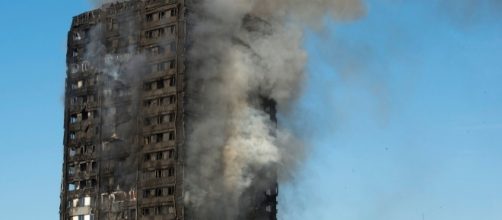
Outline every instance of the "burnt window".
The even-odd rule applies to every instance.
[[[174,104],[176,101],[176,96],[174,95],[169,95],[171,96],[162,97],[160,100],[160,101],[162,105],[165,104]]]
[[[173,25],[166,28],[171,32],[169,33],[173,34],[175,33],[175,26]]]
[[[152,72],[159,72],[167,70],[169,67],[169,69],[173,69],[175,68],[175,64],[174,60],[169,60],[171,61],[164,62],[153,64],[151,68],[152,70]]]
[[[164,11],[162,11],[158,13],[158,17],[160,21],[161,20],[165,18],[166,12]]]
[[[74,132],[70,132],[69,136],[70,138],[70,140],[75,140],[76,138],[76,133]]]
[[[95,179],[91,179],[90,182],[91,182],[91,186],[93,187],[97,186],[97,180]]]
[[[159,143],[164,141],[164,135],[162,134],[156,134],[155,137],[156,143]]]
[[[150,144],[151,142],[151,136],[148,136],[144,138],[145,145],[146,144]]]
[[[174,186],[171,186],[164,188],[164,195],[174,195],[175,190]]]
[[[70,104],[74,105],[72,104],[78,104],[78,97],[72,97],[70,100]]]
[[[154,19],[154,15],[152,12],[151,14],[147,14],[146,17],[146,21],[148,22],[152,22]]]
[[[145,91],[149,91],[152,90],[152,84],[150,83],[144,83],[144,89]]]
[[[163,155],[162,152],[159,152],[155,154],[156,161],[157,160],[162,160],[163,159]]]
[[[69,155],[70,157],[74,157],[75,156],[77,152],[76,149],[72,148],[69,148]]]
[[[144,101],[144,105],[145,107],[149,107],[153,106],[158,105],[158,103],[157,99],[149,99]]]
[[[154,46],[150,48],[149,47],[149,51],[151,55],[159,55],[164,53],[164,48],[160,46]]]
[[[82,113],[82,120],[87,120],[89,117],[89,115],[87,111],[82,111],[81,115]]]
[[[167,196],[174,195],[174,186],[171,186],[164,188],[164,196]]]
[[[91,154],[95,152],[95,145],[87,145],[85,146],[84,147],[84,153],[87,154]]]
[[[164,87],[164,80],[159,80],[155,82],[156,84],[156,89],[163,89]]]
[[[174,76],[170,78],[169,81],[169,86],[171,86],[172,87],[176,85],[176,80],[175,76]]]
[[[72,164],[68,166],[68,174],[70,175],[74,175],[75,173],[75,169],[76,171],[75,166],[76,165]]]
[[[165,32],[165,29],[163,28],[157,28],[159,29],[150,30],[145,32],[145,37],[148,39],[153,39],[158,38],[164,36]]]
[[[155,178],[161,178],[165,175],[162,174],[164,174],[163,170],[156,170],[154,171],[155,175]]]
[[[85,180],[81,180],[83,181],[79,181],[79,189],[85,189],[87,186],[87,181]]]
[[[157,197],[163,196],[162,195],[162,188],[156,188],[155,190],[155,194],[153,194]]]
[[[173,158],[174,156],[174,150],[170,149],[172,150],[169,150],[163,153],[166,155],[163,157],[168,158]]]
[[[152,125],[152,122],[150,118],[145,118],[144,121],[144,125],[147,126]]]
[[[82,38],[79,32],[73,32],[73,40],[78,41],[82,39]]]
[[[70,117],[70,123],[73,124],[78,122],[78,115],[76,114],[72,114]]]
[[[73,58],[78,57],[79,53],[78,48],[73,48],[72,53],[72,57],[75,57]],[[74,62],[76,61],[75,59]]]
[[[147,161],[151,160],[151,154],[148,153],[144,155],[144,161]]]
[[[143,190],[143,198],[149,198],[150,194],[150,190]]]
[[[175,118],[175,114],[173,113],[167,113],[169,114],[164,114],[159,116],[158,119],[158,123],[161,124],[167,123],[174,122]]]
[[[80,172],[85,172],[87,169],[87,163],[82,163],[78,166],[80,167]]]
[[[153,72],[157,72],[164,71],[166,66],[165,63],[156,63],[158,64],[154,64],[153,69],[152,67]]]
[[[150,208],[143,208],[142,211],[142,215],[145,216],[149,216],[150,214]]]
[[[68,191],[70,191],[71,192],[76,190],[76,184],[74,183],[69,183],[68,186]]]
[[[173,14],[172,9],[168,11],[167,10],[163,11],[156,12],[152,13],[146,15],[146,21],[148,22],[152,22],[162,20],[166,18],[167,13],[169,13],[171,17],[172,15],[173,17],[176,13]]]
[[[171,167],[167,169],[167,176],[172,177],[170,176],[174,176],[175,172],[175,171],[174,167]]]
[[[151,100],[145,100],[143,104],[146,108],[147,107],[151,106],[152,102]]]

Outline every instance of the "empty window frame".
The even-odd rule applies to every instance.
[[[84,196],[86,197],[81,197],[72,199],[70,203],[69,202],[70,207],[84,207],[91,206],[93,201],[93,199],[89,196]]]
[[[79,120],[78,114],[73,114],[71,115],[70,116],[70,124],[73,124],[78,122]]]
[[[174,104],[176,101],[176,97],[175,95],[171,95],[169,96],[161,97],[160,100],[160,105],[169,104]]]
[[[68,167],[68,175],[72,176],[76,174],[76,169],[75,164],[69,164]]]
[[[175,214],[175,210],[174,206],[170,205],[165,205],[161,206],[149,207],[142,208],[142,215],[145,216],[160,215]]]
[[[154,21],[154,17],[155,13],[151,13],[146,15],[146,20],[147,22],[151,22]]]
[[[146,31],[145,34],[145,38],[148,39],[156,39],[165,36],[166,32],[168,32],[172,35],[174,35],[176,29],[174,25],[171,25],[171,26],[159,28],[151,30]]]
[[[88,188],[93,188],[97,186],[97,180],[94,178],[90,179],[87,179],[76,181],[73,183],[71,183],[75,186],[75,190],[80,190]]]
[[[171,61],[167,61],[159,63],[154,64],[151,66],[152,72],[161,72],[167,70],[174,69],[175,67],[175,61],[173,60],[169,60]]]
[[[166,11],[161,11],[157,13],[158,16],[158,20],[164,20],[162,19],[166,18]]]
[[[76,41],[80,41],[82,39],[81,35],[78,31],[74,31],[76,32],[73,32],[73,40]]]
[[[175,17],[177,14],[177,10],[176,8],[172,8],[172,9],[165,10],[156,12],[150,13],[146,15],[146,21],[149,22],[153,22],[165,19],[167,16],[165,15],[170,15],[171,17]]]
[[[69,148],[69,153],[70,157],[72,157],[78,155],[91,155],[94,153],[95,153],[96,148],[95,145],[91,144],[87,144],[85,145],[74,147]]]
[[[70,98],[70,104],[75,105],[88,104],[86,103],[95,102],[97,100],[97,96],[93,94],[91,94],[89,95],[75,96]]]
[[[157,117],[157,122],[158,124],[171,123],[175,121],[175,113],[171,112],[172,113],[162,114],[161,115]]]
[[[173,104],[176,102],[176,96],[174,95],[171,95],[162,97],[158,98],[150,99],[145,100],[143,104],[145,108],[146,107],[150,107],[166,105]]]
[[[143,198],[149,198],[162,197],[174,195],[175,190],[174,186],[167,186],[169,187],[164,187],[152,188],[143,190]]]
[[[160,46],[153,46],[149,48],[148,51],[150,54],[151,55],[159,55],[164,54],[165,50],[164,47]]]
[[[70,157],[74,157],[77,153],[77,150],[74,148],[68,148],[68,153]]]
[[[155,125],[159,125],[164,124],[171,123],[175,122],[175,113],[173,112],[169,112],[171,113],[163,113],[159,115],[151,117],[146,117],[144,121],[144,125],[146,126]]]
[[[166,160],[174,158],[174,149],[169,149],[171,150],[157,151],[159,152],[146,153],[144,156],[144,161],[151,161],[162,160]]]
[[[83,121],[90,119],[94,119],[99,117],[99,114],[97,110],[85,111],[85,110],[81,112],[82,113],[77,114],[77,118],[81,118],[82,122]]]
[[[174,167],[170,167],[168,168],[158,169],[151,171],[144,171],[143,176],[143,178],[147,180],[152,179],[159,179],[169,177],[173,177],[175,174],[175,169]]]
[[[76,140],[76,132],[70,132],[69,135],[69,139],[72,140]]]
[[[77,188],[75,183],[69,183],[68,186],[68,191],[72,192],[76,190],[76,188]]]
[[[145,32],[145,37],[148,39],[154,39],[159,38],[165,35],[166,29],[164,28],[160,28],[151,30]]]
[[[150,135],[145,136],[144,139],[145,144],[160,143],[166,141],[170,141],[175,140],[175,135],[174,131],[167,131],[169,132],[157,133]]]
[[[72,90],[83,88],[85,85],[86,87],[86,80],[79,80],[72,82],[70,86]]]
[[[96,149],[95,145],[85,145],[83,148],[83,153],[86,154],[92,154],[94,153]]]
[[[162,89],[166,87],[166,85],[171,86],[169,87],[174,87],[176,82],[175,77],[176,76],[172,76],[168,78],[164,78],[153,81],[148,82],[144,83],[144,89],[145,91],[149,91],[158,89]]]

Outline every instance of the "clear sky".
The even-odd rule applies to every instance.
[[[367,4],[367,15],[353,22],[340,22],[328,21],[325,31],[308,32],[304,42],[309,54],[309,78],[304,95],[298,105],[297,120],[293,125],[300,128],[311,150],[307,160],[293,181],[282,186],[280,197],[280,219],[289,220],[498,220],[502,219],[502,81],[502,4],[497,0],[414,0],[369,0]],[[36,219],[51,220],[58,219],[59,195],[61,177],[63,121],[63,95],[65,72],[66,36],[72,16],[89,9],[85,0],[36,0],[12,1],[2,0],[0,4],[0,74],[0,188],[4,190],[0,196],[1,219],[16,220]]]

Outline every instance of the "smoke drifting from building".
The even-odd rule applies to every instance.
[[[246,192],[252,188],[266,188],[275,183],[276,177],[281,181],[287,181],[288,174],[295,170],[304,154],[305,145],[286,129],[276,122],[275,115],[286,112],[292,107],[302,91],[302,87],[306,78],[305,67],[307,55],[302,47],[304,30],[309,27],[320,28],[326,16],[343,20],[356,18],[366,12],[360,0],[198,0],[187,4],[189,8],[186,85],[185,127],[186,141],[184,181],[185,185],[185,204],[195,216],[205,216],[204,219],[243,219],[242,215],[255,207],[249,207],[248,202],[254,194]],[[137,75],[127,74],[141,72],[142,55],[138,55],[122,60],[116,55],[106,55],[109,59],[101,66],[100,70],[113,78],[112,83],[120,83],[133,88],[138,85]],[[129,122],[124,123],[116,122],[115,131],[119,138],[127,135]],[[105,118],[116,120],[120,118],[113,112]],[[119,1],[91,1],[97,5]],[[135,109],[129,109],[125,111],[134,119]],[[99,47],[93,47],[90,51],[102,53]],[[126,71],[116,71],[125,66]],[[131,94],[132,99],[138,95]],[[135,89],[128,91],[135,93]]]
[[[306,78],[304,68],[307,56],[302,48],[304,28],[311,26],[320,27],[326,14],[337,19],[352,19],[364,13],[363,5],[358,1],[344,0],[325,0],[311,1],[289,0],[218,0],[214,1],[199,1],[192,5],[192,29],[190,33],[191,41],[188,70],[188,125],[187,179],[188,193],[187,202],[202,215],[222,219],[236,219],[245,210],[246,190],[257,185],[268,184],[260,182],[270,180],[261,176],[276,172],[283,181],[302,157],[304,148],[301,142],[279,124],[278,127],[268,113],[263,111],[263,100],[272,99],[277,105],[278,114],[288,110],[302,91],[302,86]]]

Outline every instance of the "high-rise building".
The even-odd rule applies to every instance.
[[[184,205],[184,145],[185,141],[184,126],[185,87],[184,82],[186,60],[187,30],[186,8],[184,0],[137,0],[103,5],[98,9],[74,17],[68,37],[67,70],[65,101],[65,120],[63,176],[61,194],[60,220],[88,220],[143,219],[153,220],[176,219],[207,219],[202,216],[194,217]],[[258,190],[256,204],[249,208],[255,214],[244,214],[252,219],[276,219],[276,192]]]

